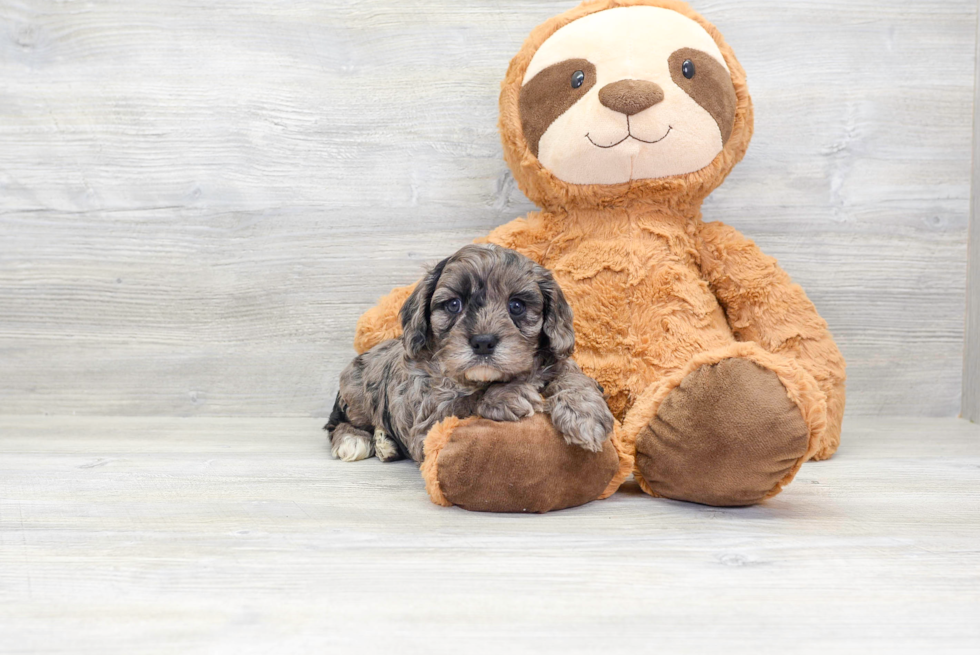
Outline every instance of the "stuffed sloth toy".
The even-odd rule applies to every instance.
[[[599,454],[566,445],[543,414],[514,423],[452,418],[434,427],[427,437],[423,476],[433,501],[474,510],[542,512],[577,505],[612,494],[631,472],[647,494],[719,506],[751,505],[779,493],[806,460],[831,457],[838,445],[845,400],[843,359],[817,309],[777,264],[737,231],[719,222],[702,222],[701,204],[744,156],[753,130],[753,112],[743,70],[718,30],[683,2],[668,0],[594,0],[551,19],[535,29],[511,63],[500,95],[500,127],[505,157],[522,191],[542,209],[494,230],[485,240],[516,250],[552,270],[573,308],[577,342],[575,361],[602,385],[618,423],[613,437]],[[360,352],[400,333],[398,310],[413,288],[397,289],[360,319],[355,345]]]

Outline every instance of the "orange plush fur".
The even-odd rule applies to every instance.
[[[805,459],[831,457],[839,444],[844,402],[845,364],[823,320],[805,294],[774,261],[735,230],[720,223],[702,222],[701,201],[723,181],[745,154],[753,131],[753,111],[744,71],[718,30],[684,3],[670,0],[602,0],[587,2],[536,27],[512,61],[502,85],[499,125],[506,159],[522,191],[542,209],[494,230],[483,240],[516,250],[552,270],[574,310],[577,345],[574,359],[606,389],[612,411],[621,422],[615,443],[628,467],[638,432],[651,421],[664,398],[695,368],[731,357],[744,357],[775,373],[802,415],[810,434],[808,450],[768,494],[773,495],[792,479]],[[541,165],[526,143],[517,102],[527,67],[540,45],[564,25],[591,13],[636,4],[673,10],[699,23],[716,42],[730,70],[738,101],[732,134],[710,166],[690,174],[611,185],[577,185],[563,182]],[[400,333],[397,311],[413,287],[394,290],[359,321],[355,345],[359,352]],[[640,486],[655,495],[638,470]],[[611,487],[618,486],[624,476],[617,475]]]

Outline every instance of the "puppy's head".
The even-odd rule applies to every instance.
[[[470,383],[485,383],[507,381],[529,373],[533,368],[550,360],[567,358],[575,348],[571,309],[550,272],[514,251],[492,245],[470,245],[436,265],[418,286],[401,310],[405,349],[410,358],[426,357],[438,360],[448,376]]]

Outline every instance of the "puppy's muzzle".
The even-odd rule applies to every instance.
[[[499,340],[496,335],[484,334],[474,336],[470,338],[469,342],[474,353],[480,356],[489,356],[493,354]]]

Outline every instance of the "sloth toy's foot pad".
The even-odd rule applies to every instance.
[[[809,431],[798,406],[790,399],[784,386],[773,372],[746,359],[731,358],[696,369],[666,396],[654,418],[637,436],[636,468],[651,490],[660,496],[717,506],[738,506],[755,504],[778,491],[780,482],[808,451]]]

